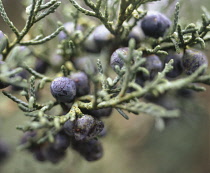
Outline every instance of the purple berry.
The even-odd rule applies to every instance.
[[[55,78],[52,82],[50,87],[51,89],[51,93],[57,100],[57,101],[61,102],[65,102],[69,103],[73,101],[76,95],[76,86],[74,81],[73,80],[66,77],[59,77]]]
[[[70,143],[70,137],[64,133],[60,132],[55,136],[55,137],[54,141],[55,140],[52,145],[52,147],[56,150],[64,151],[69,147]]]
[[[103,155],[103,149],[102,145],[100,141],[96,139],[91,139],[93,140],[85,141],[74,141],[72,144],[72,148],[78,152],[88,161],[95,161],[100,159]]]
[[[46,161],[46,157],[45,157],[43,152],[42,147],[38,148],[37,149],[33,151],[33,156],[36,160],[41,162]]]
[[[97,26],[93,32],[93,37],[97,45],[101,47],[101,48],[110,42],[113,38],[113,36],[107,28],[103,25],[98,25],[100,26]]]
[[[171,23],[171,22],[165,15],[161,13],[156,12],[154,13],[150,13],[145,16],[142,20],[141,25],[141,27],[145,35],[151,37],[156,38],[163,37],[167,29],[170,27]]]
[[[56,149],[51,146],[53,145],[48,144],[48,145],[43,147],[42,150],[44,158],[47,158],[45,159],[51,162],[51,163],[55,163],[55,164],[59,162],[64,159],[65,155],[66,157],[66,153],[65,151],[57,150]]]
[[[22,71],[14,76],[18,77],[16,76],[18,76],[22,78],[23,79],[27,79],[29,75],[29,73],[25,70]],[[11,90],[14,91],[18,91],[23,90],[23,87],[19,87],[19,86],[12,85]]]
[[[71,121],[69,120],[65,122],[63,126],[63,129],[65,133],[69,136],[74,136],[74,125],[75,121]]]
[[[156,76],[158,72],[162,71],[163,67],[163,65],[158,56],[157,56],[153,54],[154,55],[150,55],[146,57],[146,60],[145,67],[150,73],[150,79],[152,79]]]
[[[97,53],[101,51],[103,47],[104,47],[110,44],[114,37],[113,36],[107,28],[103,25],[98,25],[100,26],[97,26],[94,30],[89,36],[86,41],[85,40],[84,46],[86,50],[93,53]]]
[[[34,138],[36,137],[37,133],[34,131],[28,131],[26,132],[25,132],[20,140],[20,145],[26,145],[24,144],[28,143],[31,145],[26,148],[30,151],[32,151],[32,152],[38,148],[39,148],[38,145],[37,146],[34,142]]]
[[[187,74],[189,75],[196,71],[199,67],[205,64],[207,65],[208,64],[208,60],[205,54],[202,52],[198,50],[192,49],[186,49],[183,56],[182,61],[183,66],[186,73]]]
[[[75,82],[76,86],[77,93],[75,94],[78,96],[83,96],[89,94],[90,90],[89,80],[88,79],[87,75],[83,72],[79,72],[75,73],[72,73],[70,76],[71,79]]]
[[[128,47],[122,47],[124,48],[120,48],[116,50],[115,50],[111,56],[110,64],[113,70],[115,70],[115,66],[119,66],[119,68],[122,68],[124,64],[123,60],[120,58],[119,54],[121,54],[126,57],[128,53]]]
[[[174,61],[172,67],[173,65],[173,69],[169,72],[166,74],[166,76],[171,78],[175,78],[180,75],[183,71],[182,62],[182,56],[181,54],[173,53],[165,57],[165,61],[163,62],[168,63],[172,58],[173,60]]]
[[[140,43],[141,41],[142,40],[143,40],[145,36],[144,35],[142,31],[139,26],[134,26],[136,27],[133,27],[128,36],[128,42],[132,37],[134,39],[136,44]],[[127,44],[128,46],[128,43]]]
[[[44,74],[46,72],[49,65],[46,61],[44,61],[41,59],[37,59],[34,70],[39,73]]]
[[[110,116],[112,112],[112,108],[101,108],[103,109],[91,110],[82,110],[84,114],[85,113],[89,114],[96,118],[109,117]]]
[[[103,122],[97,119],[96,119],[90,115],[83,115],[82,117],[78,118],[74,121],[73,122],[69,120],[64,123],[63,129],[65,133],[69,136],[74,138],[76,140],[80,141],[84,140],[88,140],[93,139],[93,138],[98,136],[101,131],[103,130],[104,126]]]

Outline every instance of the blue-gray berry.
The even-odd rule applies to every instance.
[[[128,47],[122,47],[124,48],[120,48],[116,50],[115,50],[111,56],[110,64],[113,70],[115,70],[115,66],[119,66],[119,68],[122,68],[124,64],[123,60],[120,58],[119,54],[121,54],[126,57],[128,53]]]
[[[63,25],[65,29],[65,30],[67,33],[67,34],[63,31],[60,32],[58,36],[58,37],[60,40],[67,39],[69,35],[70,37],[76,30],[83,31],[84,29],[81,25],[77,25],[75,29],[75,24],[72,22],[68,22]]]
[[[170,26],[171,24],[171,22],[164,14],[156,12],[154,13],[150,13],[145,16],[142,20],[141,25],[141,27],[145,35],[150,37],[157,38],[164,36],[164,35],[166,31]]]
[[[98,25],[100,26],[97,26],[94,30],[89,36],[84,43],[84,47],[88,52],[97,53],[101,51],[103,47],[105,47],[109,44],[110,44],[114,37],[107,28],[103,25]]]
[[[44,146],[43,146],[42,150],[43,154],[43,156],[46,160],[50,161],[50,162],[55,164],[58,163],[66,156],[66,152],[61,150],[58,150],[54,148],[53,147],[53,146],[49,144]]]
[[[183,56],[182,61],[183,66],[186,73],[187,74],[189,75],[196,71],[199,67],[205,64],[207,65],[208,64],[208,60],[205,54],[202,52],[198,50],[192,49],[186,49]]]
[[[54,138],[54,142],[52,143],[52,147],[56,150],[64,151],[69,147],[70,143],[70,137],[65,133],[63,133],[62,131],[57,134],[56,135]]]
[[[51,89],[51,94],[55,97],[57,101],[61,102],[65,102],[69,103],[73,101],[76,95],[76,87],[75,83],[72,79],[65,77],[59,77],[55,78],[52,82],[50,87]]]
[[[169,55],[165,57],[164,64],[169,62],[172,58],[173,60],[174,61],[172,67],[173,65],[173,69],[170,72],[166,73],[166,76],[171,78],[175,78],[180,75],[183,71],[182,62],[182,54],[173,53],[169,53]]]
[[[101,47],[105,46],[106,44],[110,42],[113,38],[113,36],[107,28],[103,25],[98,25],[100,26],[97,26],[93,32],[93,37],[97,45]]]
[[[21,80],[26,79],[30,76],[29,75],[28,71],[25,70],[21,71],[22,72],[16,74],[15,76],[18,77],[22,78],[23,79]],[[23,87],[19,87],[19,86],[12,85],[11,88],[12,91],[19,91],[25,89]]]
[[[90,115],[91,115],[97,118],[105,117],[109,117],[110,116],[112,112],[112,108],[101,108],[103,109],[92,110],[90,111]]]
[[[78,152],[88,161],[95,161],[100,159],[103,155],[103,149],[102,145],[100,141],[96,139],[92,139],[88,141],[74,141],[72,144],[72,148]]]
[[[47,69],[49,66],[49,64],[45,61],[41,59],[37,59],[34,69],[36,72],[43,74],[47,71]]]
[[[163,67],[163,65],[161,61],[157,55],[152,54],[152,55],[147,56],[146,59],[145,67],[150,73],[150,77],[148,78],[152,79],[156,76],[158,72],[162,71]]]
[[[79,96],[83,96],[89,94],[90,90],[89,80],[88,79],[87,75],[83,72],[78,72],[76,73],[72,73],[70,76],[71,79],[75,82],[76,86],[76,95]]]
[[[74,137],[74,125],[75,121],[72,121],[68,120],[64,123],[63,128],[64,132],[68,135],[72,137],[73,135]]]

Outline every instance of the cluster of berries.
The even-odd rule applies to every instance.
[[[89,115],[83,115],[82,117],[78,118],[74,121],[67,120],[64,125],[62,130],[57,133],[54,137],[54,143],[47,142],[40,144],[35,143],[38,133],[33,131],[25,133],[21,140],[21,145],[29,145],[28,149],[38,161],[49,161],[53,163],[57,163],[61,161],[66,155],[66,150],[70,147],[76,151],[88,161],[95,161],[101,158],[103,154],[103,150],[101,142],[96,138],[104,135],[100,134],[104,128],[104,125],[102,121]]]
[[[104,123],[99,118],[110,116],[112,109],[110,108],[103,108],[105,109],[91,110],[82,110],[83,114],[81,117],[77,117],[73,122],[69,120],[64,123],[62,130],[55,135],[53,143],[48,142],[41,144],[37,144],[35,141],[37,134],[35,131],[25,133],[21,141],[21,145],[25,145],[28,141],[30,144],[28,148],[33,154],[36,159],[40,161],[49,161],[53,163],[57,163],[65,157],[67,148],[70,147],[79,153],[88,161],[93,161],[97,160],[101,158],[103,154],[103,150],[101,142],[97,138],[104,135]],[[67,106],[77,97],[83,96],[89,94],[90,88],[88,77],[84,72],[76,72],[67,77],[58,77],[53,80],[50,87],[52,95],[54,96],[57,101]],[[71,109],[68,107],[68,111]]]
[[[200,66],[208,64],[208,60],[205,54],[202,52],[198,50],[189,48],[184,51],[184,54],[178,54],[174,52],[169,53],[167,56],[163,57],[164,58],[163,62],[156,54],[147,55],[143,58],[146,58],[146,63],[145,61],[144,67],[150,72],[149,76],[142,73],[143,72],[138,72],[136,75],[136,82],[141,85],[147,80],[152,80],[157,74],[157,73],[162,71],[164,66],[164,64],[168,63],[172,58],[173,60],[173,69],[165,75],[167,76],[165,77],[171,78],[175,78],[177,77],[183,73],[183,71],[188,75],[190,75],[197,70]],[[116,50],[115,51],[111,56],[110,63],[112,69],[116,71],[116,70],[117,65],[120,69],[123,67],[124,63],[120,55],[126,55],[128,52],[128,47],[124,47]]]
[[[141,83],[149,79],[153,79],[156,75],[158,72],[162,71],[163,68],[165,63],[168,63],[172,58],[174,62],[173,65],[173,70],[167,73],[166,76],[170,78],[175,78],[179,76],[184,70],[188,76],[189,75],[196,71],[199,67],[205,64],[207,65],[208,64],[208,60],[205,54],[202,52],[198,50],[190,48],[186,48],[183,53],[178,54],[174,52],[169,52],[168,56],[163,57],[159,58],[158,56],[154,54],[148,55],[143,55],[146,59],[144,66],[150,73],[150,76],[145,76],[147,75],[140,73],[142,72],[138,72],[136,76],[136,82],[141,85],[144,83]],[[138,29],[140,29],[140,27],[145,35],[145,36],[154,38],[156,39],[160,37],[165,36],[164,35],[171,24],[171,21],[164,15],[160,13],[156,12],[151,12],[153,13],[148,13],[139,23]],[[116,50],[115,50],[111,56],[110,63],[111,67],[116,71],[115,67],[117,66],[121,69],[123,67],[124,63],[120,55],[127,55],[128,51],[128,47],[123,47]],[[136,37],[140,36],[138,35],[132,34],[132,37],[136,40],[140,40]],[[135,57],[132,58],[135,59]]]

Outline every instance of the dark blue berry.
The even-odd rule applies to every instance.
[[[163,14],[157,12],[155,13],[150,13],[145,16],[142,20],[141,25],[141,27],[145,35],[151,37],[156,38],[163,37],[166,31],[170,26],[171,25],[171,21]]]
[[[49,65],[46,61],[39,59],[37,59],[34,70],[39,73],[43,74],[48,70],[46,69],[50,66]]]
[[[198,50],[192,49],[186,49],[183,56],[182,61],[183,66],[186,73],[187,74],[189,75],[196,71],[199,67],[205,64],[207,65],[208,64],[208,60],[205,54],[202,52]]]
[[[42,148],[42,150],[44,158],[52,163],[57,163],[64,159],[65,155],[66,157],[66,152],[61,150],[56,150],[55,147],[54,149],[52,145],[49,144],[45,146]]]
[[[110,116],[112,112],[112,108],[101,108],[103,109],[91,110],[81,110],[85,112],[84,113],[90,114],[91,115],[96,118],[109,117]]]
[[[97,26],[94,30],[89,36],[86,41],[85,40],[84,46],[86,50],[93,53],[97,53],[101,51],[103,47],[105,47],[110,44],[114,37],[113,36],[107,28],[103,25],[98,25],[100,26]]]
[[[37,149],[33,151],[33,156],[36,160],[41,162],[46,161],[46,157],[44,155],[42,148],[40,147],[41,148],[37,148]]]
[[[9,86],[9,84],[4,82],[0,80],[0,89],[3,89]]]
[[[74,136],[74,125],[75,121],[72,121],[68,120],[64,123],[63,128],[64,132],[68,135],[70,136]]]
[[[25,70],[24,70],[19,73],[15,75],[15,77],[19,77],[21,78],[23,79],[21,80],[26,79],[29,77],[29,73]],[[19,86],[12,85],[11,90],[14,91],[18,91],[23,90],[23,87],[19,87]]]
[[[146,76],[141,72],[137,72],[136,75],[135,83],[136,83],[141,86],[143,87],[145,82],[148,78],[148,76]]]
[[[25,132],[20,140],[20,145],[26,145],[27,143],[29,144],[27,149],[30,151],[32,151],[32,152],[38,148],[39,148],[38,145],[35,144],[34,139],[36,137],[37,133],[34,131],[28,131],[26,132]]]
[[[174,61],[172,67],[173,65],[173,69],[169,72],[166,74],[166,76],[171,78],[175,78],[180,75],[183,71],[182,62],[182,56],[181,54],[173,53],[169,53],[169,55],[165,57],[165,59],[164,63],[168,63],[172,58],[173,60]]]
[[[88,161],[95,161],[100,159],[103,155],[103,149],[102,145],[100,141],[96,139],[91,139],[93,140],[85,141],[74,141],[72,144],[72,148],[78,152]]]
[[[110,64],[113,70],[115,70],[115,66],[119,66],[120,69],[123,67],[124,63],[122,59],[120,58],[119,54],[121,54],[126,57],[128,53],[128,47],[122,47],[124,48],[120,48],[116,50],[115,50],[111,56]]]
[[[140,43],[141,39],[142,41],[144,37],[144,33],[143,35],[141,28],[140,30],[139,26],[134,26],[136,27],[133,27],[128,36],[128,40],[130,40],[132,37],[134,39],[136,44]]]
[[[70,76],[71,79],[75,82],[76,86],[76,91],[77,89],[76,95],[79,96],[83,96],[89,94],[90,90],[89,80],[88,79],[87,75],[83,72],[78,72],[76,73],[72,73]]]
[[[146,68],[150,73],[150,77],[148,78],[152,79],[156,76],[158,72],[162,71],[163,67],[163,65],[158,56],[157,56],[153,54],[154,55],[150,55],[146,57],[145,69]]]
[[[60,132],[57,134],[56,135],[54,139],[54,141],[52,145],[52,146],[55,150],[59,150],[64,151],[69,147],[70,143],[70,138],[67,134]]]
[[[161,61],[158,56],[157,56],[153,54],[154,55],[150,55],[144,58],[146,58],[146,61],[144,65],[143,66],[151,73],[148,75],[142,72],[141,71],[136,73],[136,77],[135,82],[139,85],[143,87],[146,81],[148,80],[152,80],[156,76],[158,72],[162,71],[163,67],[163,65]]]
[[[186,99],[193,98],[193,97],[195,93],[196,92],[190,89],[183,88],[179,90],[178,89],[177,94],[181,97],[182,97]]]
[[[69,103],[73,101],[76,95],[76,86],[74,81],[73,80],[66,77],[59,77],[55,78],[52,82],[50,87],[51,89],[51,93],[57,100],[57,101],[61,102],[65,102]]]
[[[98,28],[97,26],[93,32],[93,37],[97,45],[102,48],[104,46],[110,42],[113,38],[113,36],[107,28],[103,25],[99,25]]]

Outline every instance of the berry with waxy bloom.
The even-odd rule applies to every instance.
[[[84,141],[74,141],[72,144],[72,148],[78,152],[88,161],[95,161],[100,159],[103,155],[103,149],[102,145],[100,141],[96,139],[90,139],[92,140]]]
[[[156,12],[150,13],[149,13],[142,19],[141,23],[141,27],[145,35],[151,37],[156,38],[163,37],[168,28],[170,27],[171,23],[171,22],[164,14]]]
[[[124,63],[122,59],[119,54],[121,54],[126,57],[128,53],[128,47],[122,47],[124,48],[120,48],[116,50],[115,50],[111,56],[110,64],[113,70],[115,70],[115,66],[119,66],[120,69],[123,67]]]
[[[70,76],[71,79],[75,82],[76,86],[76,95],[78,96],[82,96],[86,95],[90,92],[90,88],[89,81],[87,75],[83,72],[78,72],[76,73],[72,73]]]
[[[174,60],[172,61],[174,61],[172,65],[173,67],[173,68],[170,72],[166,73],[166,76],[172,78],[174,78],[178,76],[183,72],[182,59],[182,54],[173,53],[169,53],[169,55],[165,57],[165,58],[164,62],[167,63],[172,59]]]
[[[75,82],[71,79],[67,77],[59,77],[55,78],[52,82],[50,87],[51,89],[51,94],[58,100],[56,101],[63,102],[69,103],[73,101],[76,95],[76,87]]]
[[[186,49],[183,56],[182,61],[183,66],[186,73],[187,74],[189,75],[196,71],[199,67],[205,64],[207,65],[208,64],[208,60],[205,54],[202,52],[198,50],[192,49]]]

